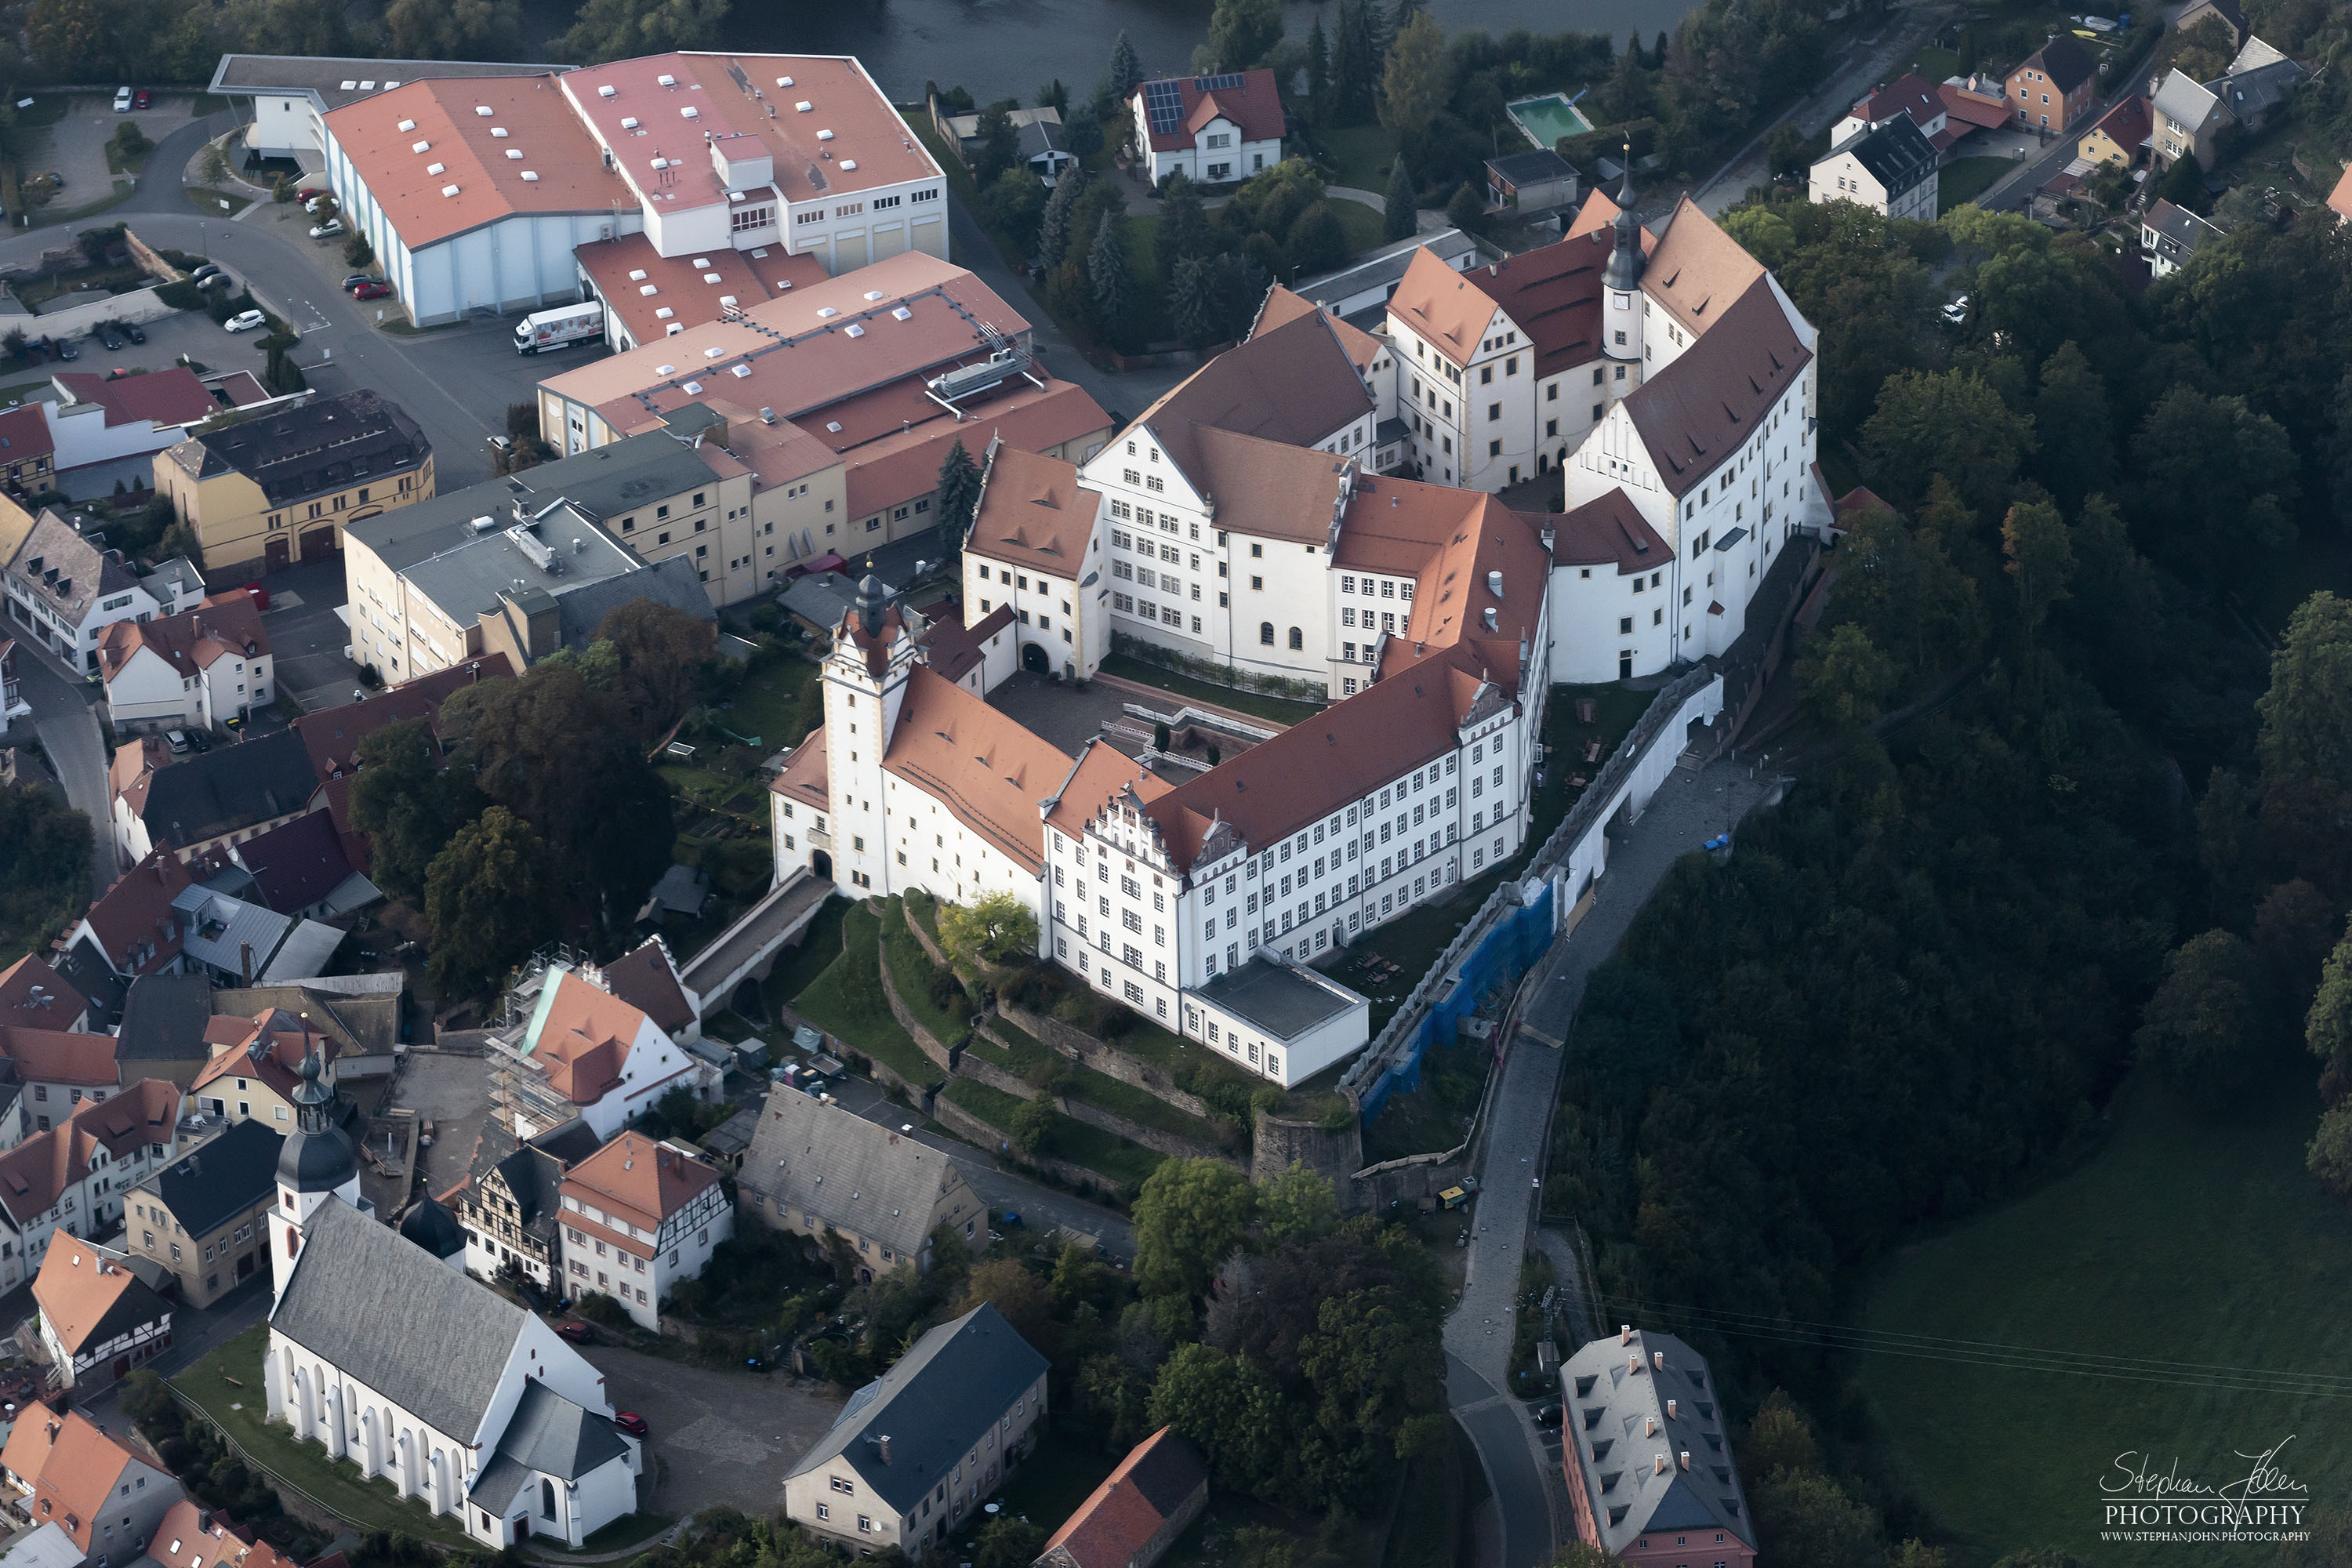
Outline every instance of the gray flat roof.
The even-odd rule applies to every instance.
[[[227,54],[221,57],[208,90],[226,97],[267,93],[307,95],[324,110],[332,110],[415,79],[526,76],[564,72],[576,68],[566,64],[419,60],[361,57],[327,57]]]
[[[1274,1038],[1286,1042],[1366,1000],[1321,975],[1257,958],[1240,968],[1219,976],[1200,989],[1202,1000],[1252,1024]]]
[[[1455,258],[1477,249],[1477,240],[1458,228],[1398,241],[1355,261],[1348,268],[1299,282],[1293,291],[1319,305],[1370,288],[1394,285],[1401,281],[1417,250],[1425,247],[1451,266]]]

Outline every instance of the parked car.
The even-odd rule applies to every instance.
[[[593,1333],[586,1323],[576,1321],[568,1321],[556,1325],[555,1330],[559,1336],[573,1343],[593,1343]]]
[[[100,322],[93,334],[109,352],[117,351],[124,346],[124,340],[112,322]]]
[[[295,195],[296,200],[306,205],[317,197],[332,194],[325,187],[308,187],[299,188]]]
[[[394,291],[389,284],[380,281],[372,281],[354,288],[352,291],[352,297],[356,300],[371,300],[389,297]]]
[[[172,752],[176,755],[186,755],[191,749],[186,732],[176,729],[165,731],[165,739]]]
[[[1963,294],[1944,307],[1941,311],[1942,318],[1946,322],[1956,326],[1965,324],[1969,302],[1969,296]]]
[[[134,100],[133,89],[126,85],[119,88],[113,105],[114,111],[118,113],[126,113],[131,110]]]
[[[68,362],[79,359],[79,350],[70,339],[57,339],[52,343],[52,349],[58,359]]]
[[[488,444],[496,450],[502,453],[510,452],[512,448],[512,440],[507,436],[494,434],[488,437]]]
[[[1532,1413],[1534,1423],[1539,1426],[1557,1426],[1561,1425],[1564,1413],[1562,1405],[1556,1401],[1538,1405]]]
[[[622,1411],[616,1413],[614,1418],[614,1425],[621,1430],[633,1436],[644,1437],[649,1435],[649,1426],[642,1416],[633,1412]]]
[[[189,746],[197,753],[206,752],[209,749],[209,736],[205,731],[193,729],[185,732]]]
[[[331,237],[344,232],[344,226],[339,218],[329,218],[325,222],[312,226],[309,231],[310,237],[318,238]]]
[[[268,590],[258,587],[250,587],[246,590],[252,597],[257,613],[267,614],[270,611],[270,596]]]
[[[348,291],[374,281],[379,280],[370,272],[358,272],[348,276],[339,285],[343,290]]]
[[[225,330],[234,333],[254,330],[263,326],[268,319],[260,310],[249,310],[232,317],[224,323]]]
[[[144,344],[147,340],[142,328],[135,322],[122,323],[121,330],[133,344]]]
[[[152,95],[148,89],[141,89],[134,92],[133,109],[137,110],[144,110],[150,109],[152,102]]]
[[[209,276],[194,280],[200,290],[210,290],[217,287],[228,286],[233,280],[224,272],[216,272]]]
[[[200,282],[220,274],[222,270],[218,265],[206,262],[194,268],[190,275],[191,279]]]

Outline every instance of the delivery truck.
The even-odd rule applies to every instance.
[[[515,329],[517,353],[526,354],[564,348],[578,343],[600,340],[604,336],[604,312],[602,303],[592,301],[535,312],[524,318]]]

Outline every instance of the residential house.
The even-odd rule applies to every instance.
[[[112,1039],[103,1035],[16,1026],[0,1026],[0,1054],[12,1065],[15,1079],[22,1086],[24,1115],[28,1131],[46,1131],[67,1120],[80,1104],[100,1102],[115,1091],[121,1082]]]
[[[590,70],[467,80],[416,79],[326,110],[320,121],[327,176],[355,228],[372,241],[412,321],[426,325],[478,311],[538,310],[576,297],[575,247],[642,232],[663,258],[692,258],[726,250],[808,253],[838,275],[909,250],[948,256],[943,174],[858,61],[853,57],[675,53],[607,62]],[[681,128],[683,142],[656,158],[647,139],[660,124]]]
[[[2136,167],[2150,145],[2154,124],[2152,101],[2147,96],[2136,94],[2120,99],[2084,132],[2077,145],[2078,157],[2095,164],[2105,164],[2126,170]]]
[[[137,622],[119,622],[108,627],[98,649],[110,714],[117,735],[132,729],[217,728],[272,701],[272,648],[251,595],[241,590],[207,598],[194,610]]]
[[[1927,136],[1907,115],[1893,117],[1836,146],[1810,170],[1809,199],[1816,203],[1844,199],[1889,217],[1931,222],[1937,216],[1939,156]]]
[[[2217,153],[2216,136],[2228,120],[2219,94],[2176,68],[2163,78],[2152,93],[2153,140],[2151,143],[2153,166],[2161,172],[2184,156],[2193,156],[2202,168],[2210,169]]]
[[[1219,75],[1156,79],[1139,84],[1126,100],[1133,121],[1133,144],[1145,161],[1145,174],[1155,186],[1179,170],[1196,182],[1214,184],[1236,183],[1280,163],[1286,126],[1275,72],[1264,68]]]
[[[295,562],[323,559],[341,548],[346,527],[435,494],[432,447],[418,426],[398,405],[372,391],[359,390],[274,409],[250,420],[179,442],[154,458],[154,489],[197,534],[212,579],[259,576]]]
[[[35,1528],[55,1524],[68,1537],[77,1554],[76,1568],[129,1568],[148,1552],[161,1521],[184,1494],[178,1479],[78,1411],[56,1413],[37,1405],[16,1420],[0,1452],[0,1481],[7,1485],[9,1512]]]
[[[50,434],[44,404],[26,403],[0,414],[0,479],[10,496],[18,497],[51,488],[56,468],[54,439]]]
[[[646,597],[709,619],[715,605],[754,593],[751,476],[715,445],[708,451],[654,433],[354,523],[345,537],[344,570],[355,658],[394,684],[496,655],[516,671],[562,647],[583,647],[609,608]]]
[[[1530,216],[1547,210],[1573,205],[1579,199],[1580,176],[1577,170],[1554,150],[1548,148],[1495,157],[1485,162],[1486,205]]]
[[[2150,205],[2141,218],[2141,247],[2153,277],[2165,277],[2187,265],[2200,247],[2224,232],[2211,222],[2161,197]]]
[[[791,1088],[777,1086],[770,1090],[739,1176],[739,1192],[759,1218],[774,1229],[800,1234],[814,1249],[829,1248],[835,1237],[855,1258],[857,1277],[862,1281],[908,1262],[927,1272],[932,1262],[932,1237],[943,1227],[976,1250],[986,1244],[986,1205],[965,1183],[953,1162],[936,1149]]]
[[[734,1213],[722,1187],[719,1172],[699,1161],[690,1148],[625,1130],[564,1173],[560,1189],[567,1289],[575,1297],[592,1292],[614,1297],[641,1327],[656,1331],[662,1304],[677,1280],[698,1278],[716,1246],[732,1237]]]
[[[700,1020],[695,1001],[685,991],[680,974],[665,940],[654,935],[597,971],[605,988],[615,997],[645,1013],[661,1029],[677,1040],[688,1041],[700,1037]]]
[[[1559,1371],[1566,1440],[1563,1469],[1579,1539],[1625,1563],[1646,1568],[1672,1568],[1696,1561],[1722,1562],[1729,1568],[1752,1568],[1757,1554],[1756,1530],[1737,1475],[1722,1398],[1705,1358],[1671,1334],[1626,1327],[1619,1335],[1592,1341],[1562,1363]]]
[[[226,1516],[200,1507],[194,1500],[184,1499],[171,1506],[154,1530],[149,1557],[161,1568],[299,1568],[267,1543],[254,1539],[250,1531],[229,1523]],[[342,1568],[344,1557],[339,1552],[317,1560],[310,1568]]]
[[[2172,30],[2185,34],[2194,30],[2209,18],[2217,19],[2229,33],[2231,49],[2241,48],[2251,36],[2250,26],[2236,0],[2189,0],[2178,15],[2170,17],[2168,24]]]
[[[297,731],[281,730],[175,760],[156,746],[120,748],[110,773],[116,843],[125,859],[138,862],[163,846],[184,861],[251,838],[309,810],[314,786],[305,746]]]
[[[2251,132],[2260,132],[2304,80],[2302,68],[2263,39],[2248,37],[2221,79],[2208,85],[2217,93],[2231,121]]]
[[[78,673],[88,674],[100,670],[100,642],[115,622],[149,620],[164,611],[118,551],[104,547],[104,536],[93,521],[45,508],[6,566],[5,589],[8,616],[45,650],[55,655]]]
[[[1882,83],[1853,104],[1847,115],[1831,129],[1831,143],[1834,148],[1897,118],[1909,120],[1931,142],[1945,128],[1949,111],[1940,93],[1916,72],[1906,72],[1891,83]]]
[[[347,848],[330,811],[313,810],[227,848],[228,860],[249,878],[249,898],[280,915],[312,921],[332,921],[377,901],[383,895],[365,876],[352,868]]]
[[[37,405],[48,424],[55,466],[59,472],[151,454],[184,439],[185,428],[219,412],[224,405],[191,368],[173,364],[159,371],[128,373],[58,371],[49,378],[55,399]]]
[[[175,973],[180,969],[182,929],[173,901],[192,881],[184,861],[167,847],[148,851],[92,905],[58,943],[69,967],[84,954],[100,975],[126,983],[145,975]],[[136,763],[141,749],[133,744],[117,751],[118,764],[128,752]]]
[[[49,1356],[52,1382],[86,1400],[172,1347],[173,1310],[132,1270],[127,1254],[69,1237],[48,1250],[32,1285],[42,1343]]]
[[[254,1275],[267,1257],[268,1214],[276,1197],[276,1172],[285,1135],[266,1121],[238,1121],[148,1174],[131,1190],[125,1223],[124,1249],[166,1268],[179,1282],[180,1299],[191,1309],[203,1310]]]
[[[590,971],[557,962],[530,974],[509,1005],[530,1006],[528,1023],[490,1043],[492,1100],[518,1137],[526,1139],[579,1116],[601,1140],[608,1139],[674,1089],[702,1099],[717,1088],[718,1072],[691,1056],[641,1010],[611,994]]]
[[[1164,1426],[1137,1445],[1047,1542],[1034,1568],[1151,1568],[1206,1507],[1210,1476],[1198,1450],[1171,1426]]]
[[[487,1279],[510,1266],[542,1289],[558,1289],[562,1275],[561,1226],[559,1219],[561,1183],[572,1160],[591,1154],[599,1144],[595,1134],[579,1121],[567,1121],[528,1141],[516,1140],[509,1129],[494,1121],[486,1122],[478,1137],[466,1181],[440,1196],[452,1206],[466,1237],[465,1268]]]
[[[2071,129],[2095,102],[2097,68],[2089,53],[2072,34],[2057,34],[2012,69],[2006,78],[2007,96],[2014,110],[2013,125],[2062,134]]]
[[[1966,79],[1955,77],[1938,85],[1935,90],[1945,117],[1944,126],[1929,138],[1940,153],[1951,153],[1962,141],[1980,132],[2003,129],[2011,123],[2011,112],[2005,82],[1972,75]]]
[[[1136,568],[1123,559],[1107,563],[1102,553],[1104,498],[1082,484],[1076,465],[994,443],[986,450],[980,502],[963,542],[964,600],[986,618],[1001,608],[1010,613],[1013,639],[1003,658],[1074,680],[1090,679],[1110,652],[1113,617],[1098,591],[1102,577],[1131,578]],[[1170,545],[1171,563],[1183,560],[1181,546]]]
[[[1021,448],[1078,461],[1101,447],[1112,422],[1082,389],[1047,375],[1034,356],[1030,321],[968,270],[917,251],[776,297],[541,382],[539,395],[541,436],[568,456],[650,432],[667,431],[723,452],[759,479],[751,500],[756,584],[782,583],[790,568],[908,538],[936,526],[940,466],[956,441],[975,458],[995,436]],[[656,521],[642,510],[616,535],[635,540]]]
[[[370,868],[370,846],[350,818],[350,786],[359,765],[359,743],[376,730],[401,720],[422,719],[437,732],[439,709],[448,694],[480,681],[506,677],[515,670],[501,653],[394,684],[360,700],[307,713],[294,724],[309,758],[314,782],[313,805],[324,804],[352,867],[363,873]],[[432,752],[436,768],[446,760],[437,742]]]
[[[40,956],[29,953],[0,972],[0,1026],[81,1033],[89,1024],[89,1004],[85,997]]]
[[[120,1219],[128,1190],[172,1157],[178,1141],[180,1094],[176,1085],[142,1079],[104,1101],[88,1101],[49,1131],[35,1134],[0,1156],[0,1290],[13,1289],[37,1268],[59,1232],[70,1237],[105,1235]]]
[[[594,1531],[635,1510],[640,1447],[615,1428],[601,1375],[540,1317],[505,1299],[360,1210],[356,1151],[333,1123],[332,1093],[320,1081],[314,1058],[298,1091],[299,1120],[278,1164],[278,1205],[269,1217],[275,1299],[262,1373],[268,1417],[357,1466],[363,1477],[386,1477],[402,1498],[420,1498],[431,1512],[455,1517],[470,1538],[499,1550],[527,1536],[551,1536],[576,1550]]]
[[[170,1080],[185,1089],[211,1058],[205,1034],[212,1016],[212,987],[208,977],[184,972],[141,975],[131,980],[127,987],[114,1039],[118,1075],[126,1083],[148,1077]]]
[[[784,1475],[785,1514],[818,1539],[856,1552],[897,1547],[919,1561],[945,1544],[1035,1446],[1046,1406],[1046,1360],[1017,1334],[992,1305],[984,1303],[960,1318],[930,1330],[886,1373],[854,1394],[831,1427]]]
[[[16,658],[16,645],[14,638],[0,638],[0,728],[31,713],[30,704],[23,698]],[[19,782],[19,768],[24,762],[32,760],[16,747],[5,748],[5,769],[0,769],[0,777],[12,785]],[[27,769],[25,782],[31,782],[32,773]],[[53,777],[48,786],[55,786]]]
[[[1463,272],[1487,260],[1477,239],[1459,229],[1450,229],[1391,243],[1365,253],[1335,271],[1297,280],[1289,289],[1304,300],[1369,332],[1380,329],[1385,302],[1396,290],[1412,260],[1425,249],[1451,269]]]
[[[212,884],[185,889],[173,902],[182,928],[183,962],[224,985],[282,984],[323,974],[344,939],[344,931],[322,922],[282,914],[259,904],[216,890]]]
[[[191,1084],[190,1095],[200,1113],[232,1124],[250,1120],[268,1123],[282,1135],[292,1129],[304,1062],[315,1053],[329,1088],[337,1085],[343,1058],[392,1054],[387,1031],[397,1032],[397,998],[328,998],[289,985],[216,992],[214,1005],[224,1010],[208,1022],[204,1037],[213,1056]]]
[[[1048,104],[1034,108],[1012,110],[1008,115],[1015,143],[1014,162],[1032,170],[1048,188],[1053,187],[1062,171],[1076,161],[1069,150],[1059,110]],[[980,113],[940,116],[966,164],[974,164],[984,148],[984,139],[979,132]]]

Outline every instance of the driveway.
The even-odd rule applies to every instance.
[[[408,1108],[434,1125],[434,1143],[429,1149],[420,1147],[419,1159],[428,1190],[437,1195],[460,1181],[467,1169],[478,1134],[491,1112],[487,1058],[414,1050],[404,1053],[385,1109]]]
[[[117,859],[112,834],[107,775],[108,759],[96,707],[98,689],[68,678],[53,657],[39,652],[29,637],[18,637],[21,695],[32,709],[30,721],[71,805],[90,816],[93,837],[90,870],[91,895],[94,900],[110,887],[117,877]]]
[[[315,563],[302,563],[258,580],[271,596],[271,611],[262,618],[277,660],[279,690],[291,694],[306,711],[349,703],[361,689],[358,668],[342,656],[350,641],[347,616],[347,584],[341,554]],[[274,717],[256,726],[262,732],[278,725]]]
[[[680,1515],[719,1504],[762,1515],[783,1506],[783,1474],[830,1426],[844,1402],[813,1381],[704,1368],[603,1343],[584,1347],[583,1353],[604,1375],[606,1393],[614,1408],[644,1415],[649,1426],[639,1505],[649,1511]]]

